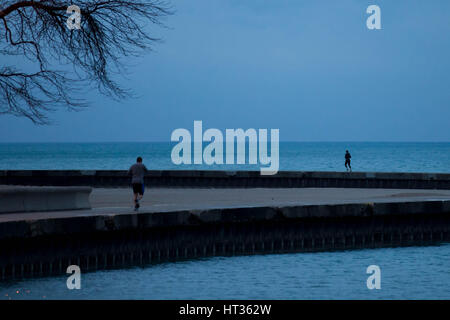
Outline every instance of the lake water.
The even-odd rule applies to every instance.
[[[219,257],[162,264],[136,268],[104,271],[82,274],[80,290],[67,290],[66,276],[0,283],[0,299],[450,299],[450,243],[438,246],[372,249],[331,252],[225,257]],[[366,272],[368,265],[379,265],[381,272],[381,289],[368,290],[366,282],[369,276]]]
[[[450,143],[392,143],[370,142],[324,142],[320,143],[294,142],[281,142],[279,154],[280,170],[319,171],[344,171],[344,152],[347,148],[352,155],[352,166],[354,171],[415,172],[450,172]],[[171,162],[171,151],[175,143],[52,143],[20,144],[13,144],[0,144],[0,170],[25,169],[83,169],[87,170],[102,169],[128,169],[138,155],[142,156],[149,169],[182,169],[247,170],[259,170],[260,165],[187,165],[177,166]]]
[[[0,299],[450,299],[450,243],[439,246],[377,249],[334,252],[230,257],[219,257],[148,266],[143,268],[104,271],[82,274],[82,290],[68,290],[66,286],[66,276],[0,283]],[[337,143],[301,143],[285,142],[280,144],[280,170],[307,170],[344,171],[344,154],[346,149],[350,149],[354,171],[450,172],[450,143],[365,143],[361,142]],[[171,161],[170,155],[173,143],[70,143],[64,144],[0,144],[0,170],[12,169],[127,169],[134,162],[137,155],[142,155],[149,169],[207,169],[230,170],[259,170],[259,165],[219,166],[194,165],[190,166],[175,166]],[[369,290],[366,285],[367,275],[366,270],[369,265],[378,265],[381,269],[381,290]]]

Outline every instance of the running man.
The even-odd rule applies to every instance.
[[[142,158],[138,157],[135,164],[132,165],[128,171],[128,175],[132,175],[132,180],[131,180],[134,196],[135,211],[137,211],[140,206],[139,201],[143,198],[145,186],[144,185],[144,178],[145,172],[146,174],[148,170],[142,162]]]
[[[346,150],[345,159],[345,164],[346,170],[351,172],[352,171],[351,166],[351,156],[348,150]]]

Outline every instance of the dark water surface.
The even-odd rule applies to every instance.
[[[450,243],[438,246],[371,249],[334,252],[285,254],[227,257],[219,257],[147,266],[143,268],[104,271],[82,274],[81,290],[68,290],[66,284],[67,276],[27,280],[0,284],[0,298],[5,299],[244,299],[450,299]],[[369,276],[365,271],[369,265],[378,265],[381,270],[381,290],[368,290],[366,283]]]

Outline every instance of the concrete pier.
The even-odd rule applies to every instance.
[[[151,188],[371,188],[416,189],[445,189],[450,190],[450,174],[440,173],[405,173],[371,172],[298,172],[281,171],[272,176],[261,176],[259,171],[223,171],[201,170],[152,170],[145,177],[146,185]],[[0,172],[0,185],[63,186],[120,187],[128,187],[130,182],[126,171],[122,170],[6,170]]]
[[[11,278],[62,274],[70,264],[78,264],[85,271],[220,255],[258,254],[292,252],[302,252],[433,244],[450,241],[450,190],[360,189],[313,188],[205,189],[148,189],[139,213],[133,212],[131,200],[131,189],[94,189],[90,199],[93,209],[87,210],[0,214],[0,277]]]

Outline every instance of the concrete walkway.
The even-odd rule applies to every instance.
[[[180,210],[187,210],[221,208],[255,207],[270,206],[275,207],[282,206],[321,205],[334,204],[398,202],[425,201],[450,200],[450,190],[413,190],[391,189],[361,189],[339,188],[312,188],[262,189],[147,189],[139,213],[168,212]],[[108,189],[93,189],[90,199],[93,209],[87,210],[60,211],[4,214],[0,214],[0,223],[9,221],[36,220],[52,218],[62,218],[101,215],[133,214],[132,191],[126,188]]]

